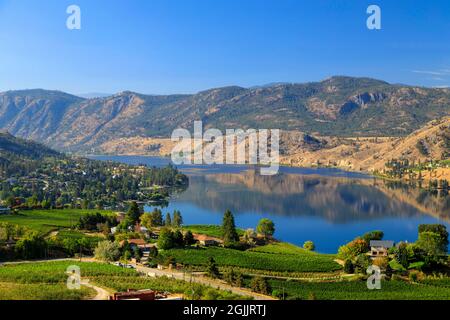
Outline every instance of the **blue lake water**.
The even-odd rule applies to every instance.
[[[387,240],[412,242],[416,240],[418,225],[426,223],[442,223],[450,230],[450,197],[441,194],[432,195],[425,191],[355,173],[346,172],[335,169],[312,169],[281,167],[278,176],[261,176],[258,168],[247,166],[214,165],[216,166],[179,166],[180,170],[187,174],[190,180],[189,187],[184,191],[173,194],[168,207],[163,208],[163,212],[172,212],[176,209],[181,211],[185,224],[220,224],[225,210],[229,209],[234,213],[237,227],[254,229],[261,218],[266,217],[274,221],[276,229],[275,235],[277,239],[300,245],[310,239],[315,243],[317,252],[336,253],[339,246],[370,230],[383,230]],[[169,163],[170,159],[154,157],[124,156],[94,156],[100,160],[110,160],[133,164],[144,164],[150,166],[163,166]],[[151,207],[147,206],[145,211],[152,211]]]

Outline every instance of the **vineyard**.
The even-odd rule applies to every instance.
[[[43,234],[46,234],[54,230],[73,227],[78,221],[81,216],[92,213],[100,212],[97,210],[66,209],[65,209],[66,210],[28,210],[20,211],[19,214],[13,215],[0,215],[0,222],[5,222],[26,227],[33,230],[38,231]],[[110,211],[101,211],[102,214],[109,215],[113,213]]]
[[[74,265],[80,267],[81,277],[89,279],[90,283],[103,287],[111,292],[118,291],[124,291],[128,289],[150,289],[159,291],[184,294],[191,299],[242,299],[242,297],[220,290],[169,278],[156,278],[144,277],[134,270],[101,263],[81,262],[74,260],[72,261],[65,261],[38,263],[27,263],[6,265],[0,266],[0,300],[11,299],[27,300],[31,299],[48,300],[71,300],[88,299],[96,294],[91,290],[83,287],[79,290],[69,290],[66,286],[67,276],[66,271],[68,267]]]
[[[171,256],[179,263],[187,265],[202,266],[206,264],[209,257],[213,257],[219,266],[223,267],[225,266],[236,267],[259,270],[265,270],[275,272],[333,272],[341,268],[337,263],[333,261],[333,256],[313,253],[298,248],[302,251],[287,254],[283,253],[268,253],[261,251],[243,251],[214,247],[209,248],[171,249],[160,253],[167,257]],[[264,250],[265,246],[259,249]]]
[[[285,292],[287,299],[306,299],[329,300],[416,300],[414,299],[427,300],[435,299],[442,300],[446,300],[450,299],[450,288],[442,286],[430,286],[411,283],[399,280],[381,281],[381,290],[369,290],[365,281],[348,281],[326,282],[285,281],[272,279],[274,280],[269,280],[271,287],[279,292]]]

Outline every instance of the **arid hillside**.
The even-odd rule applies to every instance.
[[[434,120],[428,123],[422,128],[405,137],[377,138],[368,137],[348,138],[337,138],[327,137],[317,138],[317,143],[319,146],[315,150],[310,148],[296,148],[291,141],[288,150],[283,156],[281,162],[295,166],[312,166],[317,165],[330,166],[334,166],[355,171],[363,171],[372,172],[376,170],[380,171],[384,169],[386,161],[392,159],[407,159],[411,162],[423,162],[431,160],[444,160],[449,158],[450,152],[450,117],[445,117],[438,120]]]

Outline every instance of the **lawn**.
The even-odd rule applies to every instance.
[[[110,211],[89,210],[73,209],[66,209],[62,210],[29,210],[21,211],[16,215],[4,215],[0,216],[0,222],[6,222],[26,227],[30,229],[38,231],[44,234],[63,228],[69,228],[76,224],[81,216],[90,213],[92,214],[98,212],[107,215],[114,214]]]
[[[160,252],[164,256],[171,256],[175,258],[178,263],[196,266],[202,266],[206,264],[209,257],[213,257],[219,266],[237,267],[258,270],[265,270],[271,272],[333,272],[342,268],[333,260],[335,256],[315,253],[310,252],[288,244],[278,245],[264,246],[253,250],[242,251],[217,247],[203,248],[173,249]]]
[[[221,238],[222,236],[222,227],[218,225],[190,225],[182,227],[185,231],[189,230],[193,233],[206,235],[212,237]],[[236,232],[237,230],[239,236],[242,236],[244,234],[244,230],[240,229],[236,229]]]
[[[96,295],[93,291],[84,287],[80,290],[70,290],[66,288],[67,275],[65,270],[72,265],[80,266],[81,277],[89,279],[90,283],[100,286],[112,292],[117,291],[124,291],[128,289],[151,289],[159,291],[167,291],[173,293],[183,293],[194,299],[241,299],[242,297],[223,291],[196,284],[191,285],[187,282],[166,278],[156,278],[144,277],[134,270],[119,267],[103,263],[81,262],[75,260],[71,261],[61,261],[34,263],[9,264],[0,266],[0,300],[7,300],[11,299],[28,300],[32,299],[43,300],[86,299]]]
[[[365,281],[360,280],[350,281],[326,282],[285,281],[272,279],[268,281],[272,289],[281,292],[287,293],[286,299],[305,299],[332,300],[428,300],[446,300],[450,299],[450,288],[441,286],[433,286],[413,284],[399,280],[385,281],[381,281],[381,290],[369,290]]]

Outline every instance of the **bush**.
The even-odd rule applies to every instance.
[[[343,246],[339,247],[338,252],[338,257],[339,257],[344,260],[351,259],[351,260],[357,257],[358,255],[366,253],[368,250],[368,244],[365,240],[361,239],[356,239]]]
[[[315,244],[311,241],[306,241],[303,246],[303,248],[310,251],[314,251],[315,249]]]
[[[353,274],[354,272],[354,266],[351,260],[345,260],[344,267],[344,272],[348,274]]]
[[[250,287],[252,291],[263,294],[269,294],[271,290],[270,286],[266,278],[258,276],[256,276],[251,280]]]

